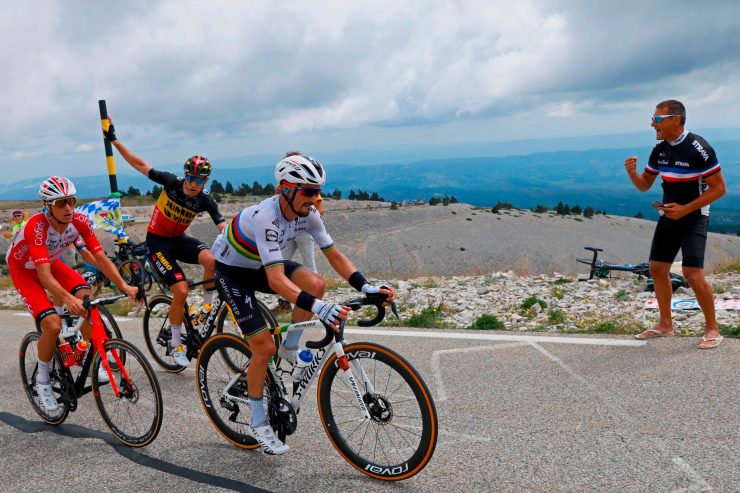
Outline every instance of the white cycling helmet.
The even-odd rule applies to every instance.
[[[310,157],[299,155],[292,155],[281,160],[276,166],[274,175],[277,183],[286,182],[294,184],[323,185],[327,179],[322,165],[316,160]]]
[[[52,202],[58,199],[73,197],[76,195],[76,189],[73,183],[69,179],[59,176],[52,176],[42,182],[39,189],[39,196],[42,201],[47,202]]]

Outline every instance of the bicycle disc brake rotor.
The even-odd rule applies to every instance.
[[[387,425],[392,421],[393,415],[393,411],[391,403],[383,396],[379,394],[366,394],[362,397],[367,407],[372,420],[377,423],[383,425]]]
[[[297,419],[295,411],[289,402],[283,398],[278,397],[276,398],[271,398],[268,407],[268,411],[269,421],[272,427],[283,432],[286,436],[291,434],[297,429]]]

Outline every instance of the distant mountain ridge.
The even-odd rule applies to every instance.
[[[531,208],[539,204],[552,207],[560,201],[572,205],[589,206],[614,214],[633,216],[639,211],[647,216],[651,211],[649,203],[661,197],[662,192],[657,183],[647,194],[636,191],[626,176],[622,162],[627,156],[637,154],[639,166],[645,166],[651,148],[626,148],[551,152],[522,155],[454,158],[368,165],[346,164],[326,164],[328,179],[327,190],[341,189],[346,197],[350,189],[376,191],[387,200],[426,199],[439,194],[454,196],[460,201],[480,206],[490,206],[499,201],[510,202],[521,208]],[[713,229],[733,231],[740,228],[740,146],[740,140],[714,142],[728,186],[728,194],[712,206]],[[212,178],[224,184],[229,181],[235,186],[256,181],[263,184],[273,181],[273,166],[261,166],[240,168],[220,167],[216,164]],[[0,199],[34,199],[40,178],[35,178],[0,186]],[[108,194],[108,177],[102,175],[74,178],[80,197],[102,196]],[[118,185],[123,191],[132,186],[144,192],[151,189],[154,183],[125,167],[119,166]],[[173,166],[161,168],[180,174],[182,168]]]

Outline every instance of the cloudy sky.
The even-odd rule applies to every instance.
[[[683,99],[689,110],[689,128],[736,128],[740,105],[740,1],[603,1],[511,0],[301,1],[43,1],[2,3],[0,10],[1,55],[5,71],[0,81],[0,155],[6,166],[0,183],[53,173],[86,175],[105,172],[97,100],[106,99],[121,139],[152,164],[178,162],[197,152],[216,161],[236,156],[275,155],[293,147],[318,155],[341,151],[430,149],[517,140],[644,132],[646,146],[652,137],[648,119],[657,101],[668,98]]]

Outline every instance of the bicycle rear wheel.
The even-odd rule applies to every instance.
[[[92,385],[97,406],[103,420],[117,438],[127,445],[134,447],[146,446],[155,439],[162,425],[163,413],[161,390],[153,370],[141,352],[129,342],[122,340],[109,340],[104,343],[104,351],[108,360],[116,360],[120,365],[115,369],[111,367],[110,382],[100,384],[97,372],[101,365],[100,351],[95,353],[92,367]],[[115,394],[112,383],[116,385],[120,395]],[[126,356],[125,366],[120,362]]]
[[[35,387],[38,368],[38,342],[40,335],[34,332],[29,332],[22,340],[19,353],[19,363],[22,386],[26,395],[30,401],[35,412],[47,423],[53,425],[58,425],[65,421],[69,413],[69,408],[60,402],[60,406],[56,412],[48,413],[40,407]],[[63,375],[60,371],[61,365],[55,354],[51,364],[50,375],[53,390],[58,401],[60,401]]]
[[[216,320],[216,334],[233,334],[241,338],[241,331],[227,303],[223,301]],[[278,324],[269,308],[261,301],[257,300],[258,308],[268,326],[271,330],[277,328]],[[281,333],[275,333],[273,338],[276,348],[280,346],[282,338]],[[235,363],[230,365],[233,371],[239,371],[239,365]],[[227,363],[229,362],[228,357],[228,353],[224,353],[223,355]]]
[[[157,295],[150,298],[143,319],[143,327],[144,339],[147,347],[155,362],[161,367],[167,371],[173,373],[177,373],[181,372],[186,368],[175,363],[173,358],[168,349],[167,343],[171,338],[171,333],[169,327],[169,312],[172,300],[168,295]]]
[[[250,408],[246,401],[248,393],[246,377],[246,373],[251,357],[251,352],[247,343],[239,336],[221,333],[210,337],[202,347],[197,360],[196,383],[199,390],[198,394],[204,410],[217,431],[228,441],[241,448],[251,449],[258,448],[259,444],[247,431],[251,416]],[[269,386],[274,382],[268,371],[267,379],[263,393],[266,406],[269,398]],[[223,388],[237,376],[236,382],[225,392]]]
[[[417,371],[402,357],[390,349],[371,343],[348,344],[344,349],[371,417],[366,421],[358,408],[353,392],[340,373],[336,354],[332,354],[324,365],[319,377],[317,395],[320,417],[330,441],[343,458],[362,473],[377,479],[393,481],[407,479],[422,470],[432,457],[436,445],[438,430],[436,410],[429,390]],[[359,371],[361,366],[375,391],[370,392]]]

